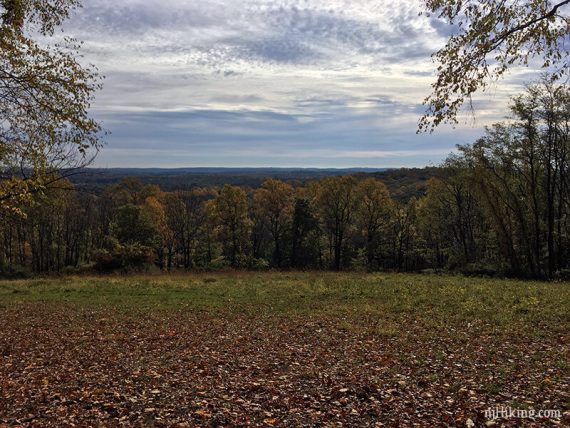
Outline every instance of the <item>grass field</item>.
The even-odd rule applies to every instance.
[[[75,278],[0,281],[0,425],[185,426],[468,426],[552,426],[570,424],[570,284],[420,275],[336,273],[229,273],[188,275]],[[487,420],[484,411],[495,406],[524,410],[558,410],[561,418]]]

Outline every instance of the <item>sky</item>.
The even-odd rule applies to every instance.
[[[457,145],[471,143],[481,134],[484,126],[504,118],[509,97],[519,92],[529,72],[518,70],[476,100],[475,115],[466,114],[457,128],[440,127],[432,134],[416,134],[418,120],[424,111],[422,101],[429,93],[435,69],[430,57],[454,30],[439,20],[420,15],[421,0],[88,0],[64,26],[65,33],[84,41],[83,61],[95,64],[104,78],[104,89],[97,94],[92,113],[110,133],[94,165],[100,167],[188,167],[211,166],[234,167],[410,167],[439,164]]]

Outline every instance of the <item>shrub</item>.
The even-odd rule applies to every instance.
[[[0,277],[8,279],[23,279],[32,277],[32,274],[27,268],[17,265],[0,264]]]
[[[267,260],[260,258],[256,258],[252,256],[242,255],[237,255],[236,262],[236,267],[240,268],[244,268],[252,270],[264,270],[269,268],[270,264]]]
[[[154,255],[151,248],[137,243],[133,244],[119,245],[110,250],[104,249],[99,251],[95,256],[95,269],[100,272],[110,273],[117,270],[130,271],[135,271],[146,270],[153,264]]]

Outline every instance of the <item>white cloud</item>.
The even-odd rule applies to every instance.
[[[449,29],[437,22],[417,15],[422,6],[420,0],[123,0],[88,0],[65,26],[67,33],[85,41],[85,60],[96,64],[107,78],[103,92],[98,95],[95,109],[97,116],[103,118],[113,134],[105,151],[136,147],[139,140],[173,151],[182,144],[199,159],[202,142],[210,140],[232,149],[247,151],[253,138],[264,138],[268,143],[277,140],[283,153],[303,146],[299,153],[317,158],[327,139],[335,139],[335,155],[321,156],[330,159],[381,159],[387,156],[409,158],[411,153],[419,159],[441,155],[455,144],[447,133],[443,133],[447,146],[417,150],[418,137],[414,134],[422,100],[429,92],[434,68],[429,55],[443,43]],[[484,125],[502,115],[506,97],[502,92],[485,104]],[[158,131],[151,140],[137,134],[137,128],[147,129],[149,114],[160,120],[153,125],[169,130],[162,138]],[[290,122],[276,126],[273,113],[292,118]],[[271,163],[271,150],[258,157]],[[179,113],[188,113],[188,122],[179,122]],[[397,140],[403,147],[397,150],[391,147]],[[425,144],[433,144],[434,139],[425,137]],[[219,127],[225,127],[224,136],[220,136]],[[224,113],[237,113],[230,119]],[[200,133],[200,142],[192,135]]]

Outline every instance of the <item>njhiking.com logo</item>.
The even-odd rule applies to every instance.
[[[495,407],[493,408],[488,408],[485,412],[485,418],[489,420],[506,419],[561,419],[563,413],[559,410],[547,409],[543,410],[527,409],[520,409],[509,407]]]

